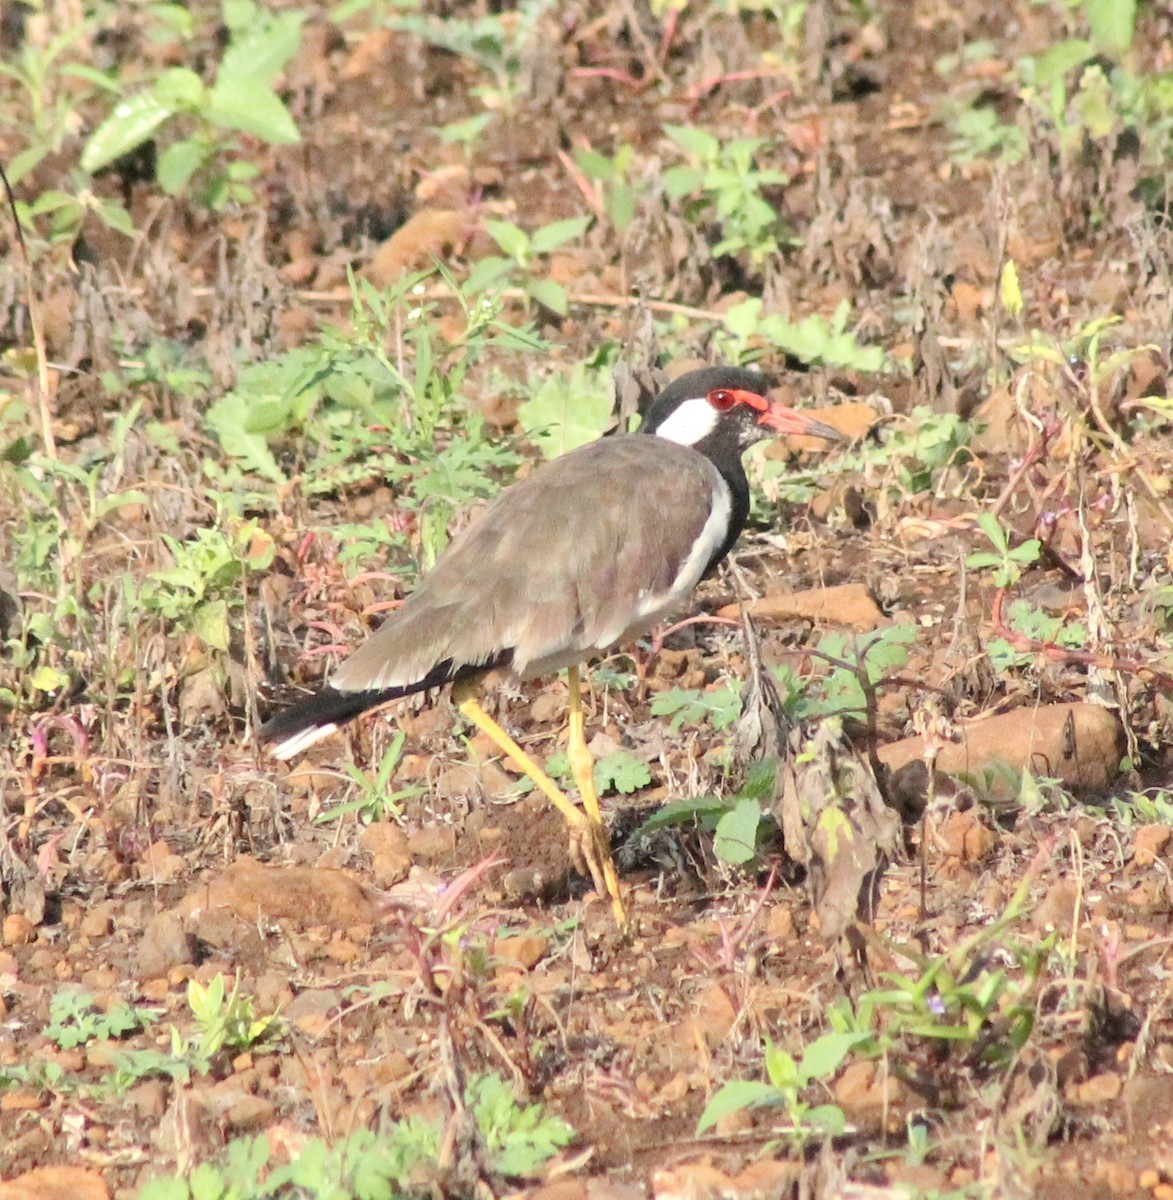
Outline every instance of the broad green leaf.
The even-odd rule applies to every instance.
[[[183,139],[172,144],[159,156],[156,167],[157,182],[168,195],[178,195],[186,189],[192,177],[205,162],[209,154],[209,149],[194,139]]]
[[[1064,77],[1072,68],[1085,62],[1094,56],[1096,50],[1090,42],[1080,39],[1068,39],[1054,45],[1039,57],[1035,65],[1035,77],[1037,85],[1040,89],[1049,88],[1052,83],[1062,81]]]
[[[702,1134],[714,1126],[725,1116],[749,1108],[781,1105],[784,1101],[778,1090],[769,1084],[755,1081],[735,1080],[724,1085],[708,1102],[698,1122],[697,1133]]]
[[[518,226],[509,222],[485,219],[483,225],[485,229],[505,254],[519,262],[524,262],[529,253],[530,241],[528,235]]]
[[[33,672],[29,680],[32,687],[39,691],[49,693],[64,689],[70,683],[70,677],[67,673],[47,665],[42,665]]]
[[[113,201],[102,201],[97,204],[94,210],[104,225],[129,237],[135,237],[137,232],[130,215],[122,205]]]
[[[152,91],[157,100],[176,111],[196,111],[203,107],[206,97],[206,89],[200,76],[190,69],[183,67],[175,67],[164,71],[155,82]]]
[[[302,27],[305,19],[304,13],[295,10],[277,14],[262,12],[262,16],[246,29],[234,28],[233,38],[221,61],[215,85],[228,81],[255,81],[267,86],[295,55],[299,47]]]
[[[803,1053],[799,1073],[804,1082],[829,1079],[838,1069],[852,1049],[870,1039],[871,1035],[866,1032],[844,1033],[823,1034],[806,1047]]]
[[[36,144],[26,148],[14,156],[9,163],[6,171],[10,184],[14,186],[26,175],[38,165],[48,152],[48,146],[44,144]]]
[[[628,752],[620,750],[599,759],[594,765],[594,779],[596,790],[602,792],[615,791],[627,796],[651,783],[652,775],[646,763],[641,762]]]
[[[750,798],[740,798],[732,810],[725,814],[718,823],[714,843],[714,851],[720,860],[737,865],[744,864],[752,859],[756,851],[756,841],[762,813],[758,801]]]
[[[88,173],[94,173],[148,140],[160,126],[175,114],[176,108],[162,102],[152,93],[143,93],[118,103],[110,117],[101,124],[88,141],[81,157],[81,168]]]
[[[720,151],[720,142],[715,136],[699,128],[664,124],[663,128],[667,136],[687,153],[700,160],[706,160],[716,158]]]
[[[1084,9],[1093,40],[1099,47],[1114,53],[1123,53],[1129,49],[1133,40],[1137,8],[1136,0],[1084,0]]]
[[[559,284],[550,279],[532,279],[527,282],[526,291],[532,299],[559,316],[565,316],[568,311],[569,303],[565,289]]]
[[[700,170],[689,167],[673,167],[663,173],[661,181],[664,189],[670,197],[678,199],[699,191],[705,179],[704,173]]]
[[[492,287],[504,280],[514,268],[512,260],[496,256],[487,256],[476,263],[470,272],[466,284],[468,290],[475,293]]]
[[[599,437],[610,422],[613,403],[605,372],[591,370],[579,363],[569,376],[555,376],[545,380],[530,399],[520,406],[517,420],[530,439],[547,458],[554,458]]]
[[[534,232],[530,240],[531,249],[536,253],[548,253],[565,243],[581,236],[589,226],[591,218],[584,216],[561,220],[545,225]]]
[[[212,87],[206,110],[207,118],[218,125],[250,134],[272,144],[294,144],[300,142],[300,134],[286,106],[259,76],[222,75]]]
[[[192,629],[204,643],[213,649],[227,651],[229,647],[230,633],[227,603],[221,599],[205,602],[197,606],[192,615]]]

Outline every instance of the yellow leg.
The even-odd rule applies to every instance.
[[[533,759],[485,712],[476,699],[472,681],[465,681],[453,685],[453,697],[461,714],[491,739],[525,774],[564,817],[571,829],[572,843],[588,870],[597,892],[610,897],[614,914],[621,929],[627,926],[627,916],[620,896],[616,873],[604,827],[599,816],[598,802],[592,784],[583,797],[588,813],[574,805]],[[576,672],[572,678],[572,744],[573,740],[574,705],[578,706],[578,740],[591,772],[590,756],[583,740],[581,703]],[[571,752],[571,763],[577,780],[578,772]]]
[[[609,850],[609,844],[593,779],[593,758],[586,743],[578,666],[569,666],[568,671],[569,705],[569,730],[567,754],[572,773],[578,788],[580,799],[598,841],[606,848],[600,864],[603,872],[606,893],[611,899],[615,919],[621,928],[626,927],[628,919],[621,897],[614,863]]]

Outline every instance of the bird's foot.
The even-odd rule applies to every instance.
[[[579,809],[575,809],[576,819],[567,818],[569,829],[569,854],[573,865],[580,874],[590,878],[597,895],[609,898],[615,919],[621,930],[628,927],[629,919],[622,897],[606,828]]]

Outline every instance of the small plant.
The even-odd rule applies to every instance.
[[[96,1039],[115,1039],[142,1029],[159,1014],[155,1011],[134,1007],[123,1001],[105,1010],[97,1008],[90,993],[78,987],[65,987],[55,993],[50,1001],[50,1023],[45,1027],[44,1034],[62,1049],[83,1046]]]
[[[165,128],[185,130],[159,156],[156,171],[159,184],[171,196],[187,191],[194,184],[198,201],[215,211],[236,203],[249,203],[256,199],[251,184],[261,169],[242,155],[238,134],[246,134],[273,145],[299,142],[299,133],[288,110],[271,85],[298,50],[305,14],[299,11],[272,12],[252,0],[223,0],[222,12],[230,41],[210,87],[190,67],[174,66],[160,74],[150,88],[121,100],[88,140],[81,159],[82,169],[92,174],[145,143]]]
[[[815,658],[830,664],[830,672],[820,680],[803,683],[788,667],[775,668],[775,674],[787,702],[787,710],[797,719],[834,715],[861,718],[866,714],[869,701],[868,690],[880,685],[889,672],[907,663],[908,649],[917,639],[917,626],[911,622],[902,622],[862,636],[835,631],[822,636],[813,653]]]
[[[160,1176],[145,1183],[137,1200],[256,1200],[285,1194],[345,1200],[367,1200],[416,1194],[421,1176],[436,1176],[445,1131],[441,1122],[414,1117],[392,1123],[382,1131],[359,1130],[330,1145],[321,1138],[310,1138],[290,1160],[275,1155],[266,1136],[234,1140],[227,1145],[223,1167],[204,1161],[187,1176]],[[484,1148],[486,1169],[508,1178],[523,1179],[537,1175],[546,1162],[575,1137],[572,1128],[556,1118],[544,1115],[539,1105],[518,1105],[508,1084],[493,1074],[471,1079],[465,1098]]]
[[[1035,642],[1067,649],[1082,649],[1087,642],[1088,632],[1084,623],[1068,622],[1061,617],[1053,617],[1035,608],[1026,601],[1019,600],[1012,603],[1007,610],[1006,623],[1009,629]],[[990,639],[986,647],[992,667],[998,672],[1028,667],[1037,656],[1028,651],[1016,650],[1005,637]],[[980,555],[969,556],[974,559]]]
[[[218,528],[198,529],[193,538],[185,542],[163,533],[161,538],[172,559],[172,566],[151,573],[138,592],[137,600],[144,608],[190,629],[210,649],[227,652],[231,637],[230,609],[243,604],[243,596],[236,593],[236,586],[249,572],[266,570],[274,560],[275,548],[272,538],[260,528],[255,520],[244,522],[233,519],[227,523],[227,532]]]
[[[388,22],[391,28],[417,36],[429,44],[474,62],[492,77],[493,84],[470,88],[470,93],[481,100],[485,107],[511,115],[515,112],[521,92],[520,79],[524,56],[538,36],[538,25],[550,0],[524,0],[513,11],[466,18],[451,14],[436,17],[414,14],[396,15]]]
[[[697,825],[702,831],[713,835],[714,852],[719,860],[733,866],[745,865],[755,859],[758,843],[769,828],[762,807],[775,799],[777,765],[773,760],[752,763],[739,790],[730,797],[706,795],[668,804],[657,810],[628,838],[633,844],[660,828]]]
[[[344,770],[358,788],[359,794],[357,798],[334,807],[318,815],[317,822],[324,823],[355,812],[365,825],[389,818],[397,820],[402,816],[402,802],[427,790],[423,787],[414,786],[392,791],[391,782],[401,759],[405,738],[401,730],[384,752],[375,774],[370,776],[353,763],[344,763]]]
[[[598,438],[611,422],[613,403],[607,370],[577,363],[569,374],[547,377],[518,409],[518,421],[528,437],[547,458],[554,458]]]
[[[746,253],[751,266],[759,269],[768,257],[778,252],[783,234],[777,211],[763,194],[763,189],[785,185],[790,178],[780,171],[758,168],[756,157],[769,143],[765,138],[742,137],[724,143],[708,132],[697,128],[666,125],[663,130],[691,160],[690,165],[671,168],[664,173],[663,184],[668,195],[676,199],[692,197],[695,217],[711,215],[721,229],[721,240],[711,249],[714,257]]]
[[[590,224],[590,217],[573,217],[549,223],[530,234],[511,222],[485,219],[482,225],[503,252],[503,256],[490,255],[479,260],[470,274],[466,287],[471,292],[481,292],[506,283],[520,287],[529,298],[558,315],[565,316],[570,305],[565,289],[555,281],[535,274],[537,261],[566,243],[580,237]]]
[[[577,150],[574,156],[575,162],[585,177],[594,183],[595,198],[598,208],[621,236],[627,229],[635,215],[637,203],[637,189],[631,178],[635,155],[634,147],[624,143],[611,157],[591,148]]]
[[[703,1134],[725,1116],[743,1110],[767,1107],[784,1109],[792,1125],[791,1134],[800,1142],[813,1135],[829,1136],[843,1133],[847,1126],[845,1115],[836,1104],[813,1105],[802,1099],[802,1093],[812,1085],[828,1083],[853,1049],[871,1039],[867,1032],[832,1032],[821,1036],[805,1048],[799,1061],[766,1038],[764,1064],[768,1082],[737,1080],[725,1084],[709,1101],[698,1123],[697,1134]]]
[[[651,784],[652,777],[648,766],[626,751],[620,750],[596,759],[593,768],[593,780],[598,795],[617,794],[629,795]],[[545,766],[547,772],[554,780],[565,781],[572,777],[569,760],[565,752],[558,752],[547,760]]]
[[[976,521],[994,547],[992,552],[985,551],[975,552],[967,557],[966,566],[970,569],[994,568],[994,582],[999,589],[1011,588],[1018,582],[1024,569],[1038,561],[1042,543],[1037,539],[1028,539],[1011,548],[1009,533],[992,513],[981,513]]]
[[[759,298],[751,298],[729,308],[724,315],[724,325],[729,337],[718,336],[716,340],[723,355],[739,362],[749,362],[760,356],[763,346],[779,350],[807,364],[833,366],[872,373],[885,369],[886,357],[881,347],[859,347],[853,332],[846,327],[851,305],[847,299],[841,301],[831,319],[815,314],[795,323],[787,321],[777,314],[762,315],[763,303]]]
[[[239,980],[235,981],[232,990],[228,993],[223,975],[218,973],[206,987],[195,980],[189,981],[187,992],[188,1004],[197,1026],[199,1037],[196,1060],[209,1063],[222,1049],[237,1053],[252,1049],[259,1043],[279,1036],[284,1028],[276,1013],[261,1018],[255,1015],[252,998],[240,992]]]
[[[727,684],[709,689],[684,689],[676,687],[657,693],[651,702],[651,715],[671,717],[670,727],[676,733],[685,725],[694,726],[705,720],[716,730],[722,730],[731,726],[741,714],[740,698],[736,690]]]

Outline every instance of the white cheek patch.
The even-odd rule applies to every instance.
[[[705,397],[684,400],[654,431],[655,435],[676,443],[689,446],[695,445],[713,432],[718,423],[719,415]]]

